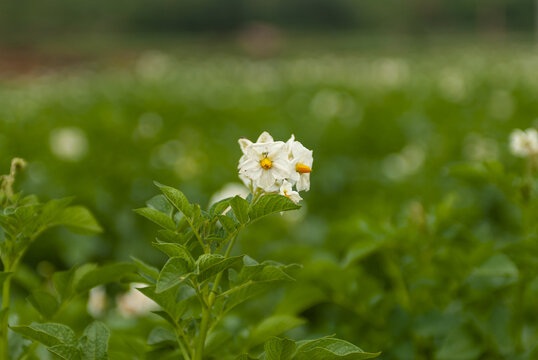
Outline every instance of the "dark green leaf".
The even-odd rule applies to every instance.
[[[228,234],[229,233],[230,234],[236,231],[236,224],[234,220],[230,216],[222,215],[218,215],[217,217],[219,221]]]
[[[159,242],[155,242],[151,244],[156,248],[164,253],[170,257],[177,257],[182,258],[186,261],[189,266],[189,270],[193,269],[195,262],[189,250],[184,246],[180,244],[174,243]]]
[[[48,348],[48,351],[55,355],[59,358],[63,360],[79,360],[82,358],[82,354],[80,350],[76,347],[71,345],[59,344],[61,345],[56,345]]]
[[[61,271],[54,273],[52,278],[54,286],[60,297],[61,302],[72,295],[73,289],[73,284],[75,276],[78,266],[76,265],[70,269],[65,271]]]

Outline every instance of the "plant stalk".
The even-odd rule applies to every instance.
[[[8,313],[8,309],[10,305],[10,293],[11,275],[5,279],[3,284],[2,295],[2,305],[1,309],[2,313],[2,319],[0,331],[1,331],[0,346],[0,360],[9,360],[8,347]],[[4,269],[5,272],[9,272],[10,268],[6,265]]]
[[[206,302],[208,308],[202,307],[202,319],[198,341],[196,345],[195,356],[194,354],[193,360],[203,360],[203,354],[205,343],[206,338],[208,334],[208,327],[211,316],[212,307],[216,298],[216,293],[217,291],[224,272],[221,272],[217,274],[214,282]],[[231,239],[227,249],[224,255],[224,258],[228,258],[234,245],[237,238],[238,234],[242,227],[239,227],[234,234]]]

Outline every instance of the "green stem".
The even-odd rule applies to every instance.
[[[198,340],[194,357],[194,360],[202,360],[205,342],[208,334],[208,327],[211,316],[212,307],[216,298],[216,294],[221,280],[224,272],[221,272],[216,275],[216,277],[206,302],[207,306],[202,308],[202,318]],[[224,255],[224,258],[230,257],[229,256],[237,238],[239,232],[242,230],[243,226],[239,227],[231,238],[231,239],[227,249]]]
[[[8,347],[8,309],[10,305],[10,292],[11,276],[8,276],[5,280],[3,284],[2,297],[2,305],[1,309],[2,313],[2,319],[0,331],[1,331],[0,347],[1,351],[0,355],[0,359],[5,360],[9,360]],[[6,264],[4,271],[9,273],[10,269],[9,266]]]
[[[177,341],[180,347],[182,353],[185,360],[189,360],[191,359],[190,354],[184,343],[184,340],[187,345],[188,345],[183,333],[178,330],[180,330],[179,327],[176,327],[176,335]]]

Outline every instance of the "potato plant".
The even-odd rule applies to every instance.
[[[278,360],[337,359],[354,360],[376,358],[380,353],[369,353],[350,343],[332,336],[298,341],[279,336],[305,322],[298,316],[279,314],[266,317],[249,329],[237,329],[226,322],[227,316],[244,303],[294,280],[294,275],[301,267],[296,264],[285,265],[275,261],[259,262],[245,254],[233,254],[235,242],[242,231],[258,220],[270,215],[299,209],[299,191],[309,190],[313,154],[292,136],[288,142],[275,141],[268,133],[263,133],[256,143],[243,139],[238,141],[244,154],[239,163],[239,175],[251,191],[247,197],[235,196],[218,201],[206,210],[190,202],[179,189],[155,183],[161,193],[147,202],[147,206],[135,211],[160,227],[152,245],[169,257],[160,270],[134,257],[132,263],[113,263],[101,266],[86,264],[52,274],[50,287],[33,289],[27,299],[39,315],[30,325],[10,321],[10,283],[27,248],[44,231],[55,226],[63,226],[74,232],[93,235],[102,229],[89,211],[82,206],[71,206],[71,198],[40,203],[35,196],[24,196],[12,190],[17,171],[26,165],[24,161],[15,158],[10,173],[2,178],[2,207],[1,224],[3,231],[1,254],[3,269],[0,278],[3,282],[1,322],[2,360],[41,358],[37,351],[41,343],[48,351],[48,356],[68,360],[108,359],[110,330],[102,321],[92,321],[77,336],[77,330],[59,321],[74,299],[90,295],[90,305],[96,288],[116,282],[126,284],[136,281],[137,290],[147,298],[136,301],[152,301],[156,308],[153,312],[163,320],[149,334],[147,345],[115,352],[113,358],[130,359],[161,357],[167,359],[201,360],[206,359],[255,359]],[[11,347],[15,333],[31,341]]]

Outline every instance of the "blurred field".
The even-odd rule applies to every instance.
[[[511,313],[516,310],[511,294],[513,283],[478,291],[466,282],[473,269],[518,239],[523,222],[521,213],[499,189],[485,181],[466,183],[454,176],[454,164],[499,161],[512,173],[522,172],[522,163],[508,154],[507,139],[512,128],[532,126],[538,117],[538,47],[527,41],[482,45],[427,42],[426,47],[402,40],[391,47],[345,46],[345,40],[329,39],[315,46],[286,47],[274,56],[248,56],[243,45],[236,43],[237,51],[194,50],[197,45],[174,48],[156,45],[151,52],[133,48],[110,57],[93,52],[44,68],[40,59],[51,50],[41,50],[31,65],[5,73],[0,82],[0,162],[6,172],[11,158],[20,156],[31,162],[20,188],[47,198],[76,195],[77,202],[90,206],[106,230],[103,235],[90,240],[61,232],[50,233],[27,254],[26,262],[34,268],[43,257],[57,270],[90,260],[127,259],[132,255],[156,264],[163,260],[150,245],[154,227],[131,211],[156,193],[152,180],[179,187],[194,201],[207,204],[212,194],[227,182],[237,182],[236,168],[240,153],[236,141],[240,137],[256,138],[263,129],[283,140],[293,133],[314,151],[313,189],[306,194],[302,214],[265,220],[240,239],[242,251],[260,260],[269,259],[305,264],[297,284],[272,297],[285,297],[287,302],[275,311],[296,312],[311,322],[297,331],[307,335],[335,333],[370,351],[382,350],[386,359],[511,359],[516,350],[538,343],[538,311],[530,305],[538,296],[537,284],[527,290],[525,344],[514,343]],[[261,300],[243,312],[257,314],[270,312]],[[536,276],[534,260],[531,267],[518,269],[529,282]],[[450,346],[464,354],[459,357],[449,355]],[[380,252],[375,241],[385,242]],[[537,245],[528,245],[531,254]]]

